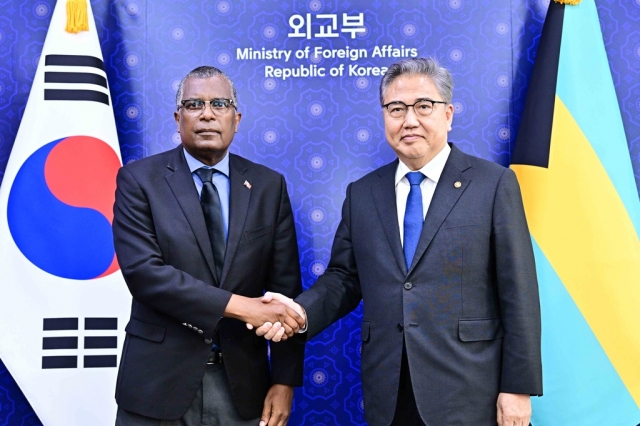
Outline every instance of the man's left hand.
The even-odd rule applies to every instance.
[[[269,390],[264,403],[263,413],[261,417],[260,426],[286,426],[290,415],[294,393],[294,389],[293,386],[278,384],[273,384]]]
[[[498,426],[528,426],[532,412],[530,397],[529,395],[523,394],[500,393],[497,400],[497,422]]]

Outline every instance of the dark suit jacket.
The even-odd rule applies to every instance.
[[[178,419],[188,410],[200,384],[211,349],[214,332],[218,331],[226,370],[235,404],[243,418],[260,417],[266,392],[272,383],[302,385],[304,342],[298,338],[271,345],[271,367],[268,362],[266,341],[237,320],[221,318],[232,293],[250,297],[260,297],[265,290],[282,293],[294,297],[302,291],[296,235],[292,213],[284,179],[280,174],[235,155],[230,155],[230,206],[228,241],[220,284],[216,282],[212,250],[196,188],[181,147],[124,166],[118,173],[113,228],[117,256],[123,275],[133,297],[132,308],[117,379],[116,400],[123,409],[154,418]]]
[[[389,425],[394,415],[404,339],[417,406],[427,425],[495,425],[498,392],[542,394],[539,298],[532,247],[517,181],[513,172],[493,163],[467,155],[453,147],[433,196],[411,268],[407,272],[399,235],[394,182],[397,160],[349,185],[328,268],[311,289],[296,299],[307,311],[309,339],[355,308],[362,298],[364,305],[362,332],[362,379],[366,419],[370,425]]]

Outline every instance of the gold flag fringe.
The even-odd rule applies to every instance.
[[[579,4],[582,0],[553,0],[557,3],[568,5],[575,5]]]
[[[87,0],[67,0],[66,8],[67,14],[67,22],[65,30],[70,33],[76,34],[81,31],[89,31],[87,4]]]

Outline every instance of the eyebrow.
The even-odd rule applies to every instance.
[[[416,98],[414,102],[425,101],[436,101],[433,99],[424,97],[422,98]],[[389,102],[386,104],[395,103],[402,103],[406,105],[407,104],[402,101],[398,100],[394,100]]]

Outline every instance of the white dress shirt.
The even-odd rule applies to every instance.
[[[436,186],[439,180],[451,150],[450,146],[446,142],[444,147],[438,154],[419,170],[426,177],[420,184],[423,208],[423,218],[426,217]],[[406,165],[400,159],[395,176],[396,204],[401,243],[404,244],[404,219],[407,201],[410,190],[410,184],[406,176],[407,173],[413,171]]]

